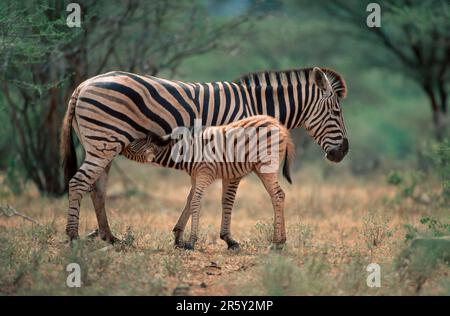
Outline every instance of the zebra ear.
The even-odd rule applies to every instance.
[[[162,142],[166,145],[170,142],[172,138],[172,134],[168,134],[161,137]]]
[[[160,147],[163,147],[169,144],[171,140],[171,134],[167,134],[167,135],[160,136],[156,135],[152,138],[152,143]]]
[[[159,147],[163,147],[170,143],[171,139],[171,134],[160,136],[154,133],[149,131],[147,135],[147,141]]]
[[[321,90],[325,92],[330,92],[332,91],[332,87],[330,82],[324,72],[318,67],[314,67],[312,73],[312,77],[314,81]]]

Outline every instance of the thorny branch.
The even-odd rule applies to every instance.
[[[31,217],[16,210],[16,209],[9,205],[5,205],[7,206],[0,206],[0,210],[3,215],[7,217],[19,216],[20,217],[33,223],[39,225],[43,225]]]

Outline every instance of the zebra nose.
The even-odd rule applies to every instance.
[[[343,155],[344,156],[348,153],[349,149],[349,143],[347,138],[344,138],[342,143],[342,147]]]
[[[345,156],[348,152],[349,148],[348,138],[344,138],[342,142],[338,145],[331,148],[329,150],[326,154],[326,158],[331,161],[334,162],[340,162]]]

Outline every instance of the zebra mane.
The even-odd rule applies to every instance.
[[[250,73],[244,75],[235,80],[235,82],[241,83],[249,85],[255,85],[258,83],[259,86],[265,86],[269,80],[270,81],[279,79],[283,83],[287,82],[288,77],[297,76],[303,73],[308,75],[312,72],[313,68],[296,69],[277,71],[271,71],[273,70]],[[321,67],[320,69],[325,73],[327,77],[330,82],[334,92],[338,95],[339,98],[344,99],[347,95],[347,86],[345,81],[343,77],[338,73],[333,70]]]

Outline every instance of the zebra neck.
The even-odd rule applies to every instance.
[[[289,129],[297,128],[303,125],[304,120],[309,108],[317,101],[321,93],[316,84],[310,82],[309,75],[309,71],[296,70],[283,72],[270,72],[250,74],[242,78],[240,83],[246,91],[249,97],[248,110],[248,115],[268,115],[276,118]]]

